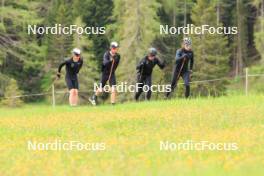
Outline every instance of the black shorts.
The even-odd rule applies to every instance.
[[[65,80],[68,88],[69,90],[74,89],[79,89],[79,86],[78,79],[74,79],[66,78]]]
[[[100,81],[102,88],[105,86],[109,78],[109,75],[103,74],[102,73],[101,81]],[[111,76],[109,82],[110,86],[116,85],[116,79],[115,74],[111,74],[113,75]]]

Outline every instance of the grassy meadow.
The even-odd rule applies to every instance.
[[[14,109],[0,108],[0,176],[27,175],[100,175],[126,176],[145,175],[159,175],[164,176],[185,175],[223,175],[227,176],[232,175],[263,175],[264,171],[264,95],[252,95],[250,96],[230,96],[217,98],[181,99],[166,101],[158,101],[122,104],[114,106],[104,105],[96,107],[84,106],[73,108],[66,106],[58,106],[54,108],[44,105],[26,105],[22,108]],[[105,151],[79,151],[75,150],[69,151],[36,151],[28,150],[27,141],[32,140],[40,142],[51,142],[55,140],[68,141],[95,142],[104,142],[106,146]],[[160,151],[160,141],[183,142],[188,140],[196,141],[225,142],[236,142],[239,149],[235,151],[188,151],[184,150],[166,151]]]

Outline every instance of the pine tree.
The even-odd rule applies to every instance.
[[[38,6],[43,2],[37,1],[32,2],[27,0],[22,1],[16,0],[6,0],[1,2],[0,19],[0,69],[1,73],[13,78],[18,81],[19,88],[24,90],[25,92],[40,91],[40,73],[44,63],[45,47],[38,44],[38,39],[32,35],[28,35],[27,30],[27,25],[38,24],[43,20],[38,14]]]
[[[56,68],[59,63],[65,59],[71,51],[72,47],[73,36],[72,35],[60,34],[55,36],[54,38],[54,34],[49,34],[48,37],[48,44],[47,42],[48,48],[48,56],[47,54],[50,64],[51,68]],[[53,6],[49,14],[48,21],[48,26],[53,26],[56,24],[61,24],[62,27],[70,26],[73,22],[74,17],[73,17],[71,9],[71,3],[66,3],[66,1],[62,0],[55,0],[53,4]]]
[[[254,25],[256,24],[254,15],[255,11],[255,7],[252,6],[252,0],[238,0],[234,1],[224,0],[217,0],[220,5],[220,20],[223,22],[224,26],[234,26],[238,27],[238,34],[234,35],[229,35],[228,37],[232,55],[230,58],[230,62],[232,67],[231,74],[235,76],[239,76],[243,73],[243,68],[249,66],[259,59],[259,55],[256,49],[254,42]]]
[[[146,54],[148,48],[152,46],[154,41],[156,37],[159,33],[159,22],[157,16],[157,10],[161,5],[156,1],[140,0],[131,1],[127,1],[115,0],[114,3],[115,7],[114,12],[114,18],[117,22],[111,26],[111,30],[116,34],[111,38],[120,42],[120,48],[121,58],[120,65],[118,71],[118,81],[126,82],[129,84],[135,84],[136,66],[137,62]],[[131,98],[128,94],[120,97],[122,101]]]
[[[47,34],[45,44],[47,47],[47,58],[46,63],[44,69],[45,75],[42,81],[42,90],[48,90],[55,79],[56,74],[59,64],[66,60],[67,58],[71,57],[71,51],[73,48],[73,35],[69,34],[60,34],[56,35],[52,34]],[[68,27],[73,24],[74,19],[72,7],[70,7],[74,4],[70,1],[62,0],[56,0],[52,1],[50,10],[48,11],[48,15],[46,20],[43,26],[54,26],[55,24],[59,25],[59,24],[63,27]],[[64,79],[59,79],[61,80],[57,80],[55,86],[56,90],[63,90],[66,88]],[[64,74],[64,69],[62,71]],[[65,95],[65,100],[67,99]]]
[[[82,14],[83,19],[82,19],[87,27],[105,27],[110,24],[113,23],[112,15],[113,7],[113,1],[105,0],[86,0],[80,3],[83,8],[81,12]],[[102,60],[104,53],[109,47],[110,42],[108,37],[106,36],[108,35],[101,35],[97,34],[99,35],[88,35],[88,38],[92,41],[92,45],[88,46],[88,51],[92,53],[93,55],[92,59],[96,61],[97,65],[97,69],[101,69]]]
[[[256,46],[258,50],[259,51],[262,58],[262,63],[264,59],[264,28],[264,1],[262,0],[255,0],[254,3],[254,4],[258,9],[258,15],[256,24],[255,29],[256,31],[255,36],[255,40]]]
[[[186,22],[186,24],[190,24],[192,23],[190,17],[191,10],[194,4],[193,0],[177,1],[179,0],[161,0],[161,8],[159,8],[158,13],[159,18],[161,24],[163,25],[167,25],[173,27],[175,27],[184,26]],[[175,34],[170,35],[166,34],[167,35],[159,35],[155,41],[154,43],[155,47],[159,48],[160,52],[160,57],[164,59],[167,65],[164,70],[160,73],[156,74],[155,77],[159,74],[163,76],[159,78],[160,79],[159,84],[166,84],[170,82],[172,77],[171,75],[175,61],[175,54],[177,49],[181,47],[181,42],[183,37],[182,33],[181,35],[173,35]]]
[[[228,44],[227,37],[223,35],[217,34],[206,34],[202,35],[192,35],[193,43],[193,49],[195,58],[194,73],[194,80],[203,80],[221,78],[227,76],[229,69],[228,63],[229,55],[229,50],[227,44]],[[217,27],[217,17],[215,9],[215,3],[210,2],[210,0],[198,0],[192,11],[192,15],[191,17],[193,21],[194,25],[199,26],[206,24],[211,25],[209,26]],[[226,87],[227,83],[226,81],[217,81],[219,82],[205,83],[197,84],[195,88],[196,93],[203,95],[207,95],[209,94],[214,95],[218,95],[223,93]],[[221,24],[218,25],[221,26]]]
[[[11,79],[8,84],[9,85],[5,88],[4,97],[5,98],[2,102],[3,105],[10,107],[18,107],[22,105],[23,103],[23,102],[20,97],[16,98],[10,98],[15,96],[17,95],[21,95],[22,93],[22,91],[20,91],[17,85],[17,84],[16,80],[12,79]]]
[[[246,15],[246,10],[242,0],[236,0],[236,22],[238,29],[238,33],[236,39],[236,53],[234,65],[235,67],[235,75],[238,76],[242,73],[244,65],[245,59],[246,61],[248,51],[247,48],[246,42],[247,38],[247,34]]]

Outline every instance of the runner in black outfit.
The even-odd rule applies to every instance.
[[[115,104],[116,96],[116,89],[115,91],[116,81],[115,70],[117,69],[121,57],[120,56],[117,52],[118,52],[118,43],[116,42],[112,42],[110,46],[110,50],[106,51],[103,58],[102,69],[102,74],[101,78],[100,87],[95,93],[93,96],[89,98],[89,101],[94,105],[98,104],[97,103],[97,97],[103,90],[102,91],[108,80],[111,87],[111,102],[113,106]]]
[[[137,84],[136,86],[137,90],[135,96],[135,100],[139,100],[138,99],[143,91],[143,87],[144,85],[149,87],[146,97],[149,101],[151,97],[151,89],[150,89],[152,85],[152,71],[156,64],[157,64],[162,70],[165,66],[164,62],[160,61],[160,60],[157,56],[156,58],[157,52],[158,51],[154,48],[150,48],[147,56],[144,57],[139,63],[136,68],[137,70]]]
[[[61,70],[63,66],[66,66],[66,73],[65,80],[68,88],[70,92],[69,100],[69,104],[72,106],[76,106],[78,102],[78,91],[79,87],[78,78],[78,74],[83,64],[83,60],[80,56],[81,52],[78,48],[74,48],[72,52],[73,52],[73,56],[69,59],[59,65],[58,71],[57,73],[57,77],[60,78],[61,74]]]
[[[185,89],[185,97],[188,98],[190,94],[190,79],[192,72],[194,61],[194,55],[192,50],[191,49],[191,39],[189,38],[184,38],[182,46],[182,48],[177,50],[176,55],[176,63],[174,67],[173,75],[171,85],[171,92],[167,92],[166,95],[167,99],[168,98],[170,94],[175,88],[180,77],[182,77],[184,81]]]

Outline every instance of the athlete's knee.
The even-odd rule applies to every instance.
[[[74,89],[74,94],[77,95],[78,95],[78,89]]]
[[[70,92],[71,95],[76,96],[78,93],[78,89],[71,89]]]
[[[74,90],[76,89],[70,89],[69,93],[72,95],[74,94]]]
[[[186,87],[190,87],[190,83],[188,82],[184,82],[184,86]]]
[[[99,94],[99,93],[103,92],[103,88],[101,87],[99,87],[95,92],[95,94]]]

